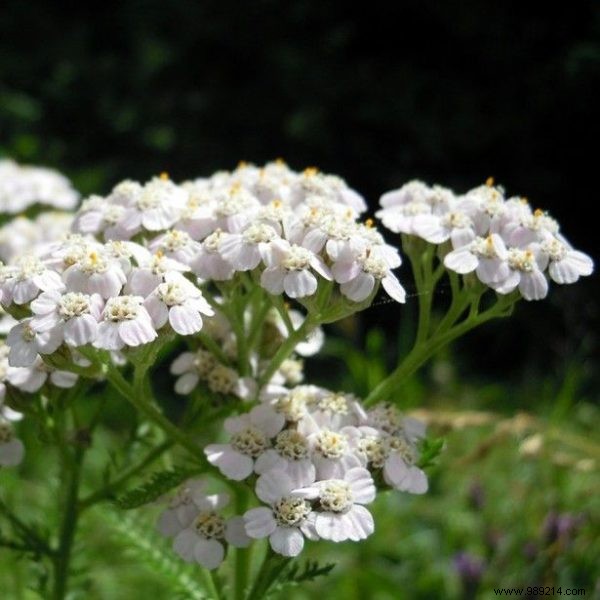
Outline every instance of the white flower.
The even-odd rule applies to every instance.
[[[339,431],[345,427],[358,425],[359,419],[358,405],[359,401],[354,395],[341,392],[331,392],[327,391],[311,405],[311,417],[319,428]]]
[[[193,240],[187,232],[175,229],[171,229],[158,237],[151,241],[148,247],[151,252],[164,254],[168,258],[175,260],[187,266],[201,248],[200,243]]]
[[[354,190],[348,187],[345,181],[340,177],[319,172],[315,167],[309,167],[302,172],[300,176],[296,177],[290,191],[290,202],[295,205],[305,202],[308,198],[319,197],[324,199],[332,204],[336,203],[350,208],[358,214],[366,210],[367,206],[363,198]]]
[[[336,258],[332,270],[334,278],[340,284],[340,290],[343,295],[355,302],[362,302],[371,296],[375,288],[376,283],[380,282],[386,292],[397,302],[402,303],[406,302],[406,292],[390,269],[400,266],[400,259],[397,255],[390,265],[390,259],[387,253],[383,254],[378,246],[370,247],[365,247],[361,242],[356,245],[347,245],[342,248]]]
[[[63,273],[63,278],[69,291],[79,292],[86,294],[98,294],[105,299],[111,298],[119,295],[123,286],[126,282],[126,276],[121,263],[109,255],[107,251],[101,246],[93,246],[85,249]]]
[[[234,267],[222,257],[220,247],[225,235],[221,229],[217,229],[204,240],[199,251],[190,263],[192,269],[201,279],[220,281],[231,279],[234,274]]]
[[[499,284],[493,286],[496,291],[501,294],[507,294],[518,288],[522,296],[527,300],[539,300],[545,298],[548,292],[548,282],[543,272],[548,261],[548,257],[541,253],[539,245],[533,244],[527,249],[512,248],[508,250],[508,265],[510,268],[510,273],[508,277]]]
[[[237,396],[242,399],[248,399],[254,396],[256,385],[254,381],[249,377],[240,377],[237,371],[220,363],[216,363],[206,376],[206,382],[210,390],[216,393],[227,395],[232,394]]]
[[[73,189],[69,180],[57,171],[48,168],[20,165],[10,160],[0,160],[0,211],[14,214],[25,210],[30,206],[37,204],[46,204],[61,209],[73,209],[78,199],[78,193]]]
[[[34,256],[26,255],[17,260],[15,265],[2,267],[0,271],[1,290],[3,303],[7,305],[13,302],[19,305],[26,304],[37,296],[40,291],[59,291],[65,288],[59,274],[49,269],[44,263]]]
[[[338,432],[325,428],[308,436],[311,449],[312,461],[316,468],[318,479],[340,478],[347,471],[351,468],[365,466],[355,451],[355,446],[352,442],[352,438],[359,435],[355,427],[346,427]],[[300,426],[300,430],[305,429]]]
[[[108,299],[102,313],[102,320],[98,327],[98,333],[94,345],[99,348],[110,350],[119,350],[126,346],[134,347],[151,342],[156,338],[157,334],[152,324],[152,320],[143,304],[143,297],[126,295]]]
[[[126,239],[129,237],[126,231],[119,227],[119,223],[122,219],[125,213],[126,209],[123,205],[110,203],[107,199],[99,196],[93,196],[84,200],[78,212],[73,225],[73,230],[80,233],[85,234],[103,235],[104,239],[109,240],[115,240]]]
[[[196,492],[193,499],[196,510],[190,523],[176,534],[173,541],[173,549],[185,562],[195,562],[208,569],[215,569],[222,563],[225,553],[223,542],[239,547],[245,547],[251,542],[242,530],[242,517],[234,517],[228,520],[224,518],[217,512],[227,504],[228,496],[221,494],[203,497]]]
[[[497,234],[492,234],[485,238],[478,237],[468,244],[460,247],[448,253],[444,259],[444,264],[447,268],[460,274],[464,274],[476,271],[478,277],[483,283],[490,285],[502,282],[510,275],[508,260],[509,253],[501,237]]]
[[[168,321],[174,331],[182,335],[190,335],[201,330],[203,323],[201,314],[214,315],[214,311],[204,298],[200,290],[178,272],[172,272],[165,275],[165,281],[159,285],[145,301],[144,305],[151,317],[155,328],[160,330]]]
[[[385,193],[380,199],[381,210],[376,213],[376,217],[380,219],[385,227],[395,233],[415,234],[414,226],[415,220],[419,215],[432,215],[432,204],[429,200],[432,194],[431,188],[422,182],[414,180],[409,182],[398,189]]]
[[[67,371],[55,370],[49,366],[38,356],[30,367],[9,367],[6,377],[8,383],[22,391],[28,393],[35,393],[49,380],[52,385],[66,389],[74,386],[78,378],[76,374]]]
[[[263,272],[261,276],[261,285],[269,292],[276,295],[284,292],[292,298],[299,298],[309,296],[315,293],[318,285],[317,278],[312,274],[311,269],[315,271],[325,279],[331,280],[331,273],[320,257],[309,250],[297,245],[290,245],[286,240],[279,240],[272,243],[272,253],[266,257],[267,268]]]
[[[443,214],[420,215],[415,218],[413,226],[415,234],[430,243],[436,244],[440,244],[450,239],[454,248],[460,247],[473,240],[475,236],[475,224],[469,213],[473,210],[473,206],[469,206],[468,201],[464,200],[455,203],[450,212]]]
[[[68,345],[76,347],[94,342],[97,333],[98,325],[103,305],[103,301],[98,294],[90,295],[74,292],[69,292],[62,294],[55,292],[43,292],[31,305],[31,309],[34,314],[31,324],[34,329],[39,332],[44,332],[56,329]]]
[[[312,486],[296,491],[296,496],[318,501],[318,507],[315,519],[315,531],[323,539],[339,542],[347,540],[358,541],[367,537],[374,532],[374,523],[372,515],[363,505],[371,503],[375,499],[376,493],[375,485],[369,471],[360,467],[348,469],[339,479],[329,479],[317,482]]]
[[[22,441],[15,437],[12,425],[0,417],[0,466],[16,466],[23,460],[25,449]]]
[[[276,230],[272,226],[260,222],[250,224],[240,233],[233,233],[224,235],[219,248],[221,256],[237,271],[246,271],[254,269],[258,266],[262,259],[270,253],[272,241],[279,238]]]
[[[251,222],[256,212],[261,206],[259,202],[252,192],[243,188],[239,182],[235,182],[227,189],[219,189],[214,192],[212,210],[203,226],[208,226],[210,231],[214,231],[218,229],[232,233],[239,232]]]
[[[263,474],[275,469],[286,472],[296,483],[296,487],[305,487],[314,482],[316,477],[316,470],[310,456],[310,445],[307,437],[294,429],[287,429],[280,432],[274,441],[273,448],[269,448],[257,458],[254,469],[256,473]]]
[[[191,393],[196,387],[201,379],[205,379],[217,364],[216,358],[209,352],[203,349],[200,349],[195,352],[185,352],[178,356],[173,362],[170,369],[171,373],[179,377],[175,384],[175,392],[183,395]]]
[[[227,504],[230,498],[225,494],[208,496],[206,492],[207,482],[201,479],[187,480],[169,500],[168,506],[160,515],[156,525],[158,531],[166,537],[174,537],[183,530],[190,525],[200,510],[218,510]]]
[[[271,446],[271,438],[278,434],[283,425],[278,419],[270,417],[259,404],[247,414],[226,419],[225,424],[225,429],[231,436],[230,442],[226,444],[209,444],[204,451],[209,462],[218,468],[229,479],[240,481],[248,477],[254,470],[255,460]]]
[[[20,322],[12,328],[7,337],[7,343],[10,347],[9,356],[9,365],[16,367],[28,367],[34,364],[38,354],[51,354],[56,351],[62,342],[62,332],[58,329],[53,329],[43,332],[36,330],[32,319],[27,319]]]
[[[182,273],[191,270],[188,266],[165,256],[162,252],[158,252],[146,260],[139,263],[139,266],[133,268],[128,275],[128,281],[125,289],[126,293],[146,297],[160,284],[164,282],[166,274],[174,271]]]
[[[505,220],[501,232],[508,245],[522,247],[538,242],[551,235],[557,235],[559,230],[559,226],[556,220],[551,217],[545,212],[539,209],[532,212],[528,204],[520,203],[521,210],[509,213],[512,218]]]
[[[541,247],[541,252],[546,255],[549,260],[549,264],[548,271],[550,276],[556,283],[563,284],[569,284],[574,283],[578,280],[580,276],[589,276],[593,271],[593,261],[589,256],[579,251],[573,249],[564,239],[562,240],[557,237],[551,236],[542,242]]]
[[[256,492],[259,499],[271,506],[251,509],[245,513],[244,518],[246,532],[249,537],[256,539],[268,537],[271,547],[276,553],[289,557],[298,556],[304,547],[304,537],[313,540],[317,540],[314,524],[316,515],[312,510],[310,502],[303,498],[294,496],[293,492],[299,487],[298,482],[286,472],[279,470],[274,470],[260,476],[257,481]]]
[[[404,439],[399,436],[389,436],[384,439],[387,451],[387,455],[383,467],[384,480],[391,486],[401,491],[406,491],[415,494],[422,494],[427,492],[428,488],[428,482],[425,473],[415,464],[417,455],[415,449]]]
[[[135,195],[132,205],[129,206],[117,225],[132,236],[142,228],[150,231],[157,231],[169,229],[179,218],[181,212],[187,201],[188,196],[185,190],[175,184],[166,177],[158,177],[151,180]]]
[[[12,263],[15,257],[25,254],[33,245],[39,241],[42,232],[35,222],[23,216],[19,216],[4,224],[0,229],[0,260],[6,263]]]
[[[365,458],[370,469],[376,471],[381,468],[384,480],[387,484],[396,489],[416,494],[424,494],[428,488],[427,478],[424,472],[415,464],[417,459],[417,451],[407,439],[400,435],[390,435],[369,427],[360,427],[361,436],[358,442],[358,448]]]

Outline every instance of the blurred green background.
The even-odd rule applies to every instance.
[[[590,0],[568,5],[507,2],[372,2],[354,7],[342,2],[124,1],[92,8],[84,3],[61,8],[44,1],[4,2],[0,19],[0,153],[21,161],[51,165],[69,174],[83,193],[103,193],[124,177],[145,179],[166,169],[176,180],[204,175],[246,159],[257,163],[281,156],[297,169],[311,164],[343,176],[375,205],[379,194],[415,177],[465,190],[493,175],[512,193],[528,196],[534,205],[550,209],[573,244],[596,257],[600,246],[596,219],[590,217],[597,195],[598,90],[600,86],[600,5]],[[585,587],[587,598],[599,593],[598,431],[598,277],[573,286],[553,290],[547,302],[520,305],[510,322],[493,324],[463,340],[406,387],[401,405],[425,409],[434,430],[447,436],[447,448],[433,472],[431,494],[418,498],[392,496],[377,503],[378,533],[364,545],[318,546],[322,559],[340,561],[332,576],[295,592],[300,599],[321,592],[332,598],[493,598],[492,587],[541,584]],[[125,536],[123,522],[108,505],[87,514],[80,543],[79,599],[175,598],[173,569],[145,538],[152,508],[133,516]],[[377,302],[361,319],[335,331],[324,357],[308,368],[311,375],[332,385],[332,371],[341,387],[362,392],[374,384],[409,338],[414,309]],[[1,473],[2,496],[21,505],[24,514],[53,526],[39,490],[52,487],[51,460],[28,431],[33,450],[21,475]],[[27,588],[34,577],[44,577],[42,564],[36,573],[13,553],[0,548],[0,597],[28,598]],[[95,458],[98,471],[107,459],[105,447],[132,418],[113,408],[114,432],[107,430]],[[368,348],[368,362],[353,353],[351,347]],[[406,267],[400,273],[411,290]]]

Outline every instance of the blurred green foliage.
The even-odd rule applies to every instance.
[[[597,469],[600,447],[596,430],[600,412],[589,398],[582,397],[577,382],[578,365],[573,365],[564,377],[553,376],[512,389],[500,383],[481,387],[464,381],[454,367],[449,353],[433,362],[427,377],[415,377],[404,386],[400,405],[410,408],[426,400],[427,410],[420,415],[430,419],[430,433],[444,436],[447,445],[436,466],[430,469],[431,489],[427,495],[384,494],[375,502],[376,533],[363,544],[310,543],[309,558],[337,565],[329,576],[275,595],[299,600],[321,594],[328,598],[365,599],[494,598],[493,588],[542,585],[584,588],[588,598],[599,592],[597,558],[600,552],[600,480]],[[97,505],[84,514],[74,556],[73,599],[128,600],[149,596],[158,599],[201,598],[199,571],[175,558],[164,539],[153,532],[153,523],[160,509],[156,503],[123,513],[110,503]],[[53,506],[57,485],[54,455],[37,437],[30,423],[22,428],[29,454],[20,471],[3,470],[1,497],[25,523],[43,531],[55,529],[58,516]],[[134,427],[134,415],[115,397],[107,403],[106,427],[98,432],[86,464],[86,488],[98,486],[109,463],[116,470],[119,463],[132,459],[155,434],[147,429],[125,457],[120,449],[127,431]],[[39,599],[29,588],[47,575],[42,561],[27,564],[18,552],[1,549],[0,554],[0,586],[4,598],[19,600]],[[335,382],[330,369],[327,384],[358,391],[368,383],[369,371],[383,369],[383,335],[376,330],[369,335],[370,358],[351,357],[346,375],[340,369]],[[339,359],[347,350],[338,337],[328,344],[326,360]],[[92,394],[79,405],[91,411],[100,398]],[[10,525],[0,516],[0,539],[9,538]],[[172,463],[165,458],[161,467],[172,468]],[[466,560],[478,567],[465,568]]]

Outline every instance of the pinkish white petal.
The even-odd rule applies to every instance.
[[[269,537],[270,544],[273,551],[283,556],[290,557],[294,557],[300,554],[304,546],[304,537],[300,531],[294,527],[278,527]]]

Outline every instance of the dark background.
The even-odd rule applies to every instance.
[[[526,195],[536,207],[549,208],[575,246],[598,257],[598,219],[591,213],[598,200],[598,120],[596,91],[600,88],[600,4],[591,0],[555,6],[549,3],[459,1],[437,2],[368,2],[353,8],[348,3],[305,0],[293,2],[170,1],[148,2],[128,0],[100,9],[78,3],[61,10],[39,0],[5,3],[0,20],[0,151],[19,160],[52,165],[68,173],[84,193],[103,192],[125,177],[145,179],[165,169],[177,180],[235,166],[239,158],[259,163],[280,156],[297,169],[311,164],[341,175],[375,204],[381,193],[415,177],[465,190],[493,175],[512,194]],[[585,380],[594,376],[592,358],[597,339],[599,285],[595,278],[564,290],[554,286],[549,301],[520,306],[510,328],[498,324],[462,343],[478,350],[461,354],[471,369],[497,377],[528,377],[536,370],[564,369],[564,364],[577,362],[585,367]],[[368,312],[367,320],[387,327],[398,318],[397,308],[379,304]]]

